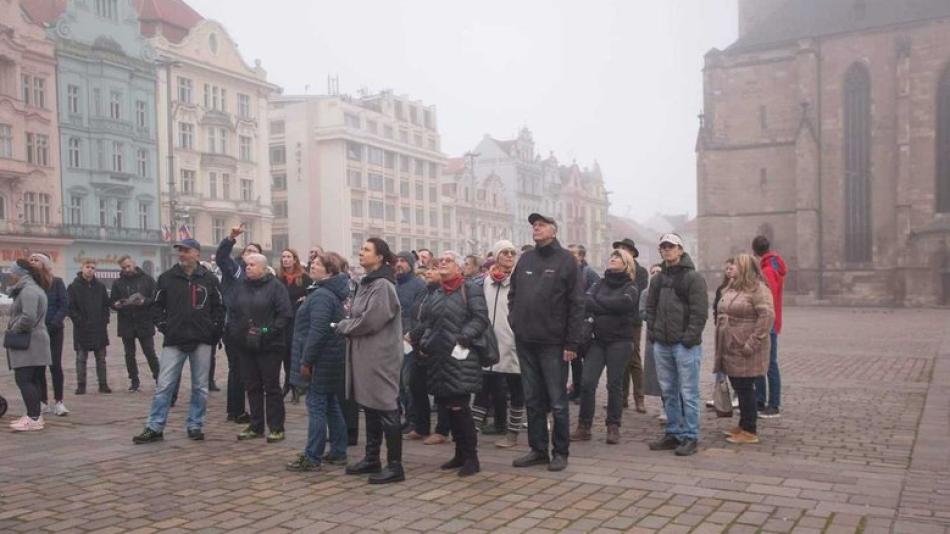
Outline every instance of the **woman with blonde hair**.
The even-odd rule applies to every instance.
[[[47,308],[45,321],[50,341],[51,362],[49,370],[53,385],[54,403],[49,403],[48,390],[45,371],[41,374],[39,383],[42,411],[51,413],[57,416],[65,416],[70,413],[64,403],[64,377],[62,365],[62,359],[64,336],[64,322],[68,309],[68,303],[66,286],[62,279],[53,275],[53,263],[50,257],[41,253],[32,253],[29,258],[29,262],[38,272],[47,297]]]
[[[715,357],[714,372],[723,373],[728,376],[732,386],[738,397],[740,416],[739,425],[727,432],[727,442],[739,444],[759,443],[756,425],[757,411],[754,384],[756,377],[764,375],[768,369],[770,345],[770,333],[774,319],[774,308],[771,292],[763,280],[753,257],[747,254],[741,254],[735,257],[735,274],[723,292],[717,307]]]
[[[585,306],[586,320],[590,325],[591,338],[582,341],[589,343],[585,359],[581,391],[581,404],[577,427],[570,437],[573,442],[591,440],[591,428],[593,421],[596,390],[605,366],[607,370],[607,385],[608,397],[606,421],[607,429],[606,443],[619,444],[623,397],[623,373],[633,351],[634,326],[639,310],[639,292],[635,283],[636,265],[630,253],[622,249],[616,249],[611,252],[603,279],[595,283],[587,293]]]

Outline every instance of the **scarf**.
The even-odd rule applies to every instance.
[[[491,278],[494,282],[499,284],[503,282],[510,274],[510,273],[493,267],[489,272]]]
[[[451,294],[458,289],[465,283],[465,278],[460,275],[448,281],[443,280],[440,284],[447,296]]]

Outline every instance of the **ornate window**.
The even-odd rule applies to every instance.
[[[867,262],[872,259],[871,200],[870,146],[871,142],[871,85],[869,73],[863,65],[855,64],[847,71],[844,88],[844,113],[845,203],[845,259],[849,262]]]
[[[936,211],[940,213],[950,213],[950,64],[944,70],[937,89],[936,164],[936,198],[937,202]]]

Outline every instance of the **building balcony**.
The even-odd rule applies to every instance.
[[[13,159],[0,159],[0,181],[7,180],[18,180],[25,177],[28,173],[32,165],[26,163],[25,161]]]
[[[237,170],[237,159],[231,156],[224,154],[201,152],[201,166],[210,166],[230,170]]]
[[[132,187],[130,183],[134,175],[128,172],[124,172],[104,170],[93,170],[89,173],[91,185],[100,187],[104,186],[108,187],[115,186]]]
[[[204,126],[219,126],[231,128],[233,126],[232,121],[232,117],[229,113],[216,110],[207,110],[200,120],[200,124]]]
[[[123,121],[106,118],[90,118],[88,122],[91,129],[115,134],[120,136],[131,137],[134,132],[134,128],[132,123]]]
[[[78,240],[117,241],[122,242],[151,243],[161,243],[161,232],[158,230],[147,230],[135,228],[125,228],[107,227],[87,225],[71,225],[63,227],[65,235]]]
[[[21,236],[33,239],[42,238],[63,239],[69,237],[66,233],[63,226],[59,225],[53,225],[29,223],[25,223],[18,221],[0,220],[0,235],[7,236]]]

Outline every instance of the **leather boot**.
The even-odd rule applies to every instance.
[[[385,434],[387,450],[387,465],[379,472],[370,476],[368,482],[372,484],[384,484],[405,481],[405,475],[401,460],[402,452],[402,437],[399,410],[387,412],[378,412],[380,416],[382,429]]]
[[[382,467],[381,466],[380,454],[383,430],[380,412],[376,410],[365,409],[366,437],[365,455],[363,459],[355,464],[347,466],[345,472],[351,475],[356,475],[376,473],[380,473]]]
[[[440,469],[444,470],[459,469],[464,463],[463,441],[457,418],[454,412],[450,410],[449,415],[449,422],[452,435],[455,436],[455,450],[454,457],[440,466]]]
[[[465,403],[461,409],[453,413],[458,431],[457,439],[461,439],[461,450],[464,459],[463,463],[458,472],[458,476],[462,477],[474,475],[480,471],[480,465],[477,454],[477,434],[470,407]]]
[[[618,444],[620,440],[619,425],[611,424],[607,426],[607,431],[606,444]]]
[[[575,430],[571,433],[570,437],[570,441],[587,441],[591,440],[591,425],[579,422]]]

